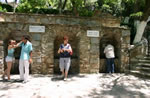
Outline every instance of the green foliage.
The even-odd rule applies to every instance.
[[[19,5],[23,4],[32,6],[32,8],[42,8],[46,7],[46,1],[48,0],[21,0],[21,4]]]
[[[123,9],[122,14],[122,16],[134,16],[131,14],[134,14],[138,12],[143,12],[145,5],[145,0],[122,0],[122,3],[121,4]]]
[[[143,12],[139,11],[141,12],[134,13],[130,15],[130,17],[141,18],[143,16]]]
[[[22,3],[17,7],[16,12],[27,13],[28,13],[32,12],[32,8],[31,4],[28,3],[28,2],[24,2]]]
[[[16,10],[18,11],[16,12],[26,13],[30,13],[35,12],[33,10],[42,8],[46,8],[47,4],[46,6],[46,0],[22,0],[20,4],[19,5]]]
[[[84,8],[81,10],[79,10],[79,16],[83,16],[92,17],[94,12],[92,11],[87,10],[89,9]]]
[[[54,9],[58,8],[59,2],[59,0],[47,0],[47,1],[52,8]]]
[[[3,10],[1,6],[0,7],[0,12],[3,12]]]
[[[122,10],[121,4],[121,0],[99,0],[97,1],[98,5],[98,8],[102,10],[102,11],[107,13],[111,13],[112,15],[119,16],[121,15],[123,8]]]
[[[112,12],[111,7],[109,5],[105,4],[103,4],[101,8],[103,12],[113,13]]]
[[[71,1],[76,3],[74,4],[76,8],[77,6],[78,10],[80,8],[83,6],[83,0],[73,0]]]
[[[134,13],[139,12],[141,11],[142,13],[145,6],[145,0],[99,0],[97,1],[98,5],[98,9],[99,7],[103,12],[107,12],[113,14],[111,15],[120,16],[125,16],[123,17],[129,16]]]
[[[58,9],[62,15],[64,13],[74,14],[78,13],[81,16],[92,16],[95,9],[97,10],[98,9],[102,11],[102,12],[109,13],[115,16],[120,16],[127,17],[125,16],[137,17],[141,17],[142,14],[136,12],[143,12],[143,10],[145,6],[145,0],[62,0],[62,2],[60,3],[61,0],[20,0],[20,3],[16,10],[17,12],[26,13],[34,13],[51,14],[58,14]],[[1,6],[0,11],[6,12],[9,11],[13,11],[13,8],[2,7]],[[67,1],[66,3],[64,2]]]
[[[0,12],[3,12],[3,10],[1,6],[0,7]]]
[[[12,12],[13,10],[13,9],[10,5],[6,4],[4,4],[0,3],[0,12]]]
[[[39,8],[34,8],[32,11],[32,13],[47,14],[59,14],[59,10],[55,9],[43,8],[37,9]]]

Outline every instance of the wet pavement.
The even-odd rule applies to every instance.
[[[0,79],[0,98],[150,98],[150,80],[148,79],[139,78],[132,75],[120,74],[108,74],[102,73],[104,74],[87,74],[73,75],[69,75],[68,81],[64,81],[59,75],[31,75],[30,77],[30,81],[26,83],[22,83],[22,82],[17,79],[19,79],[19,75],[13,75],[11,76],[12,80],[11,82],[4,81]]]

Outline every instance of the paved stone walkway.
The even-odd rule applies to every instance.
[[[21,83],[23,82],[18,82],[17,79],[19,79],[19,75],[13,75],[11,78],[15,81],[11,82],[5,82],[1,80],[0,81],[0,98],[150,98],[150,80],[146,79],[139,78],[131,75],[119,74],[112,74],[114,75],[108,74],[80,74],[82,75],[77,75],[69,76],[69,80],[65,81],[64,81],[57,75],[52,76],[42,75],[34,75],[30,76],[30,81],[25,84]]]

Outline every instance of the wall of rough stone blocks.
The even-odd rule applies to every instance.
[[[69,42],[72,46],[74,52],[72,58],[70,73],[93,73],[104,72],[105,68],[105,60],[104,58],[100,59],[101,51],[102,48],[100,44],[104,42],[100,40],[102,39],[107,40],[111,40],[115,39],[117,40],[113,42],[113,44],[117,44],[116,48],[116,52],[118,56],[119,57],[115,60],[117,68],[116,66],[117,70],[124,72],[123,65],[124,67],[127,62],[123,61],[124,55],[122,55],[121,50],[127,49],[122,46],[125,45],[123,44],[128,45],[130,41],[129,38],[130,34],[124,35],[123,34],[129,29],[120,28],[120,23],[118,19],[110,17],[100,18],[102,17],[96,18],[86,18],[82,17],[64,16],[45,15],[31,14],[19,14],[1,13],[0,16],[0,28],[1,30],[0,35],[0,39],[7,43],[7,39],[13,38],[17,40],[18,42],[21,38],[21,36],[26,34],[30,35],[32,40],[33,46],[33,63],[31,66],[31,73],[46,74],[59,73],[59,56],[57,53],[57,51],[59,47],[62,42],[62,38],[65,34],[69,36]],[[29,32],[29,26],[45,26],[45,32],[40,33],[38,32]],[[96,30],[100,32],[100,36],[98,37],[87,37],[87,30]],[[16,53],[17,56],[20,53]],[[6,48],[5,45],[2,47]],[[108,25],[107,23],[108,20]]]
[[[130,30],[128,29],[129,30],[125,29],[123,31],[122,29],[121,36],[121,44],[122,42],[121,47],[121,59],[120,57],[121,63],[121,67],[120,65],[121,72],[122,72],[129,68],[129,55],[130,57],[129,53],[130,41]]]
[[[3,46],[3,42],[4,41],[0,40],[0,73],[1,75],[4,71],[4,55],[3,50],[4,52]]]

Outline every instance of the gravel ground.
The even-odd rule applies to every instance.
[[[81,74],[77,75],[70,75],[67,81],[62,80],[59,75],[31,75],[30,77],[30,81],[26,83],[23,83],[18,81],[19,77],[19,75],[13,75],[11,76],[12,80],[12,82],[7,82],[0,79],[0,98],[150,98],[150,80],[136,77],[131,75],[119,74]]]

